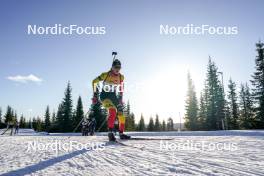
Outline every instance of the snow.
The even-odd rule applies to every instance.
[[[259,130],[237,131],[220,131],[178,132],[130,132],[131,135],[141,137],[172,139],[173,140],[156,140],[122,141],[126,146],[107,142],[107,138],[106,133],[98,133],[94,136],[83,137],[78,133],[53,134],[37,133],[29,129],[21,129],[19,134],[15,136],[4,135],[0,137],[0,175],[9,176],[16,175],[61,175],[65,176],[82,175],[112,175],[116,176],[123,175],[241,175],[245,176],[254,175],[264,175],[264,131]],[[74,148],[70,150],[63,148],[59,150],[54,150],[47,144],[68,144],[72,142],[78,144],[91,144],[85,149],[79,149]],[[34,150],[32,148],[28,151],[29,144],[35,143],[50,147]],[[224,147],[218,150],[208,147],[209,144],[218,145]],[[206,144],[205,147],[198,145],[192,148],[188,144]],[[179,148],[180,144],[186,144],[185,148]]]

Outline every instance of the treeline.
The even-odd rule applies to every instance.
[[[0,128],[4,128],[6,127],[8,123],[13,125],[19,123],[20,125],[20,127],[25,128],[30,128],[31,121],[30,123],[30,121],[26,121],[25,117],[22,114],[19,118],[18,116],[14,109],[13,109],[9,106],[7,106],[7,109],[5,114],[4,116],[2,112],[2,108],[0,108]]]
[[[257,42],[256,47],[257,55],[255,61],[255,67],[256,71],[254,72],[250,81],[252,89],[247,83],[241,83],[239,87],[230,77],[228,85],[228,90],[224,91],[223,78],[223,72],[219,72],[218,68],[210,57],[207,68],[206,79],[204,83],[204,89],[200,94],[199,101],[197,97],[194,84],[189,73],[188,74],[188,87],[186,103],[185,127],[190,130],[220,130],[227,129],[225,130],[248,129],[264,129],[264,50],[262,42]]]
[[[173,120],[172,118],[168,118],[167,121],[163,120],[161,121],[158,114],[157,113],[154,121],[153,117],[150,117],[148,123],[145,123],[145,119],[142,113],[138,123],[135,123],[135,117],[134,113],[131,113],[131,107],[129,101],[128,101],[125,107],[125,112],[126,120],[125,127],[126,131],[170,131],[174,130],[174,125]]]
[[[8,123],[20,123],[20,128],[32,128],[36,131],[57,132],[73,132],[74,130],[78,132],[82,130],[80,125],[79,128],[76,128],[84,117],[86,115],[83,108],[83,105],[81,96],[78,97],[77,105],[73,109],[72,90],[71,85],[69,82],[64,93],[64,97],[58,107],[57,111],[51,112],[49,106],[46,107],[43,117],[34,117],[28,121],[22,114],[18,120],[17,114],[9,105],[2,120],[2,111],[0,107],[0,116],[1,128],[5,128]],[[131,112],[131,106],[129,100],[125,105],[124,112],[126,117],[126,121],[125,126],[126,131],[170,131],[174,130],[173,121],[172,117],[168,119],[165,123],[165,119],[161,122],[157,114],[154,120],[151,116],[148,123],[146,123],[142,114],[138,125],[135,121],[135,116],[133,112]],[[89,118],[94,117],[97,123],[96,131],[107,131],[107,112],[102,106],[100,102],[96,104],[91,106],[90,111],[89,109],[90,114]]]

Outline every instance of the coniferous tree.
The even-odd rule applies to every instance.
[[[158,114],[156,114],[155,122],[154,127],[155,132],[156,131],[160,131],[161,129],[161,124],[160,123]]]
[[[46,132],[49,132],[51,126],[50,115],[49,106],[47,106],[45,113],[44,120],[45,118],[45,122],[44,129]]]
[[[18,122],[18,117],[16,111],[15,113],[13,122],[16,123]]]
[[[227,114],[225,116],[226,120],[225,125],[227,130],[232,129],[232,128],[229,123],[230,123],[232,117],[231,116],[231,111],[230,106],[227,105],[226,108],[225,113]]]
[[[131,131],[135,131],[136,130],[135,117],[134,113],[131,113]]]
[[[151,116],[149,122],[148,127],[148,131],[154,131],[155,127],[154,126],[154,121],[152,117]]]
[[[135,116],[132,112],[129,116],[126,116],[126,120],[125,124],[126,128],[125,127],[126,131],[135,131]]]
[[[250,93],[250,89],[247,84],[241,84],[241,89],[239,95],[240,114],[241,126],[245,129],[251,129],[256,128],[256,126],[254,116],[254,105],[251,92]]]
[[[62,114],[63,120],[62,125],[63,129],[62,127],[63,132],[71,132],[73,129],[72,120],[73,116],[73,112],[72,95],[71,96],[72,89],[69,81],[67,87],[65,91],[65,96],[62,102]]]
[[[131,109],[129,101],[128,100],[126,107],[126,115],[129,116],[130,116],[131,112]]]
[[[7,123],[15,121],[14,120],[14,114],[13,109],[9,106],[7,106],[7,108],[5,116],[4,115],[5,119],[4,121],[7,125]]]
[[[43,122],[42,121],[40,118],[41,117],[37,117],[35,124],[36,122],[36,129],[34,129],[38,132],[42,131]]]
[[[264,46],[263,48],[264,44],[260,41],[256,44],[257,56],[255,60],[255,68],[256,70],[252,76],[253,80],[251,80],[251,82],[254,88],[252,89],[253,93],[252,94],[255,101],[256,106],[255,107],[256,115],[255,120],[256,118],[256,128],[260,129],[264,129]]]
[[[83,103],[82,102],[81,96],[79,96],[77,103],[76,109],[75,113],[73,117],[73,127],[76,128],[76,127],[84,117]],[[78,126],[80,127],[76,130],[79,131],[81,130],[81,126]]]
[[[167,130],[169,131],[173,131],[174,130],[174,126],[173,119],[172,118],[168,118],[167,125]]]
[[[126,117],[125,126],[126,131],[134,131],[135,129],[135,118],[133,113],[131,113],[131,109],[129,101],[128,101],[125,107],[125,113],[124,113]]]
[[[96,131],[101,131],[99,132],[107,131],[107,112],[104,108],[103,110],[101,103],[97,102],[96,104],[92,105],[91,109],[92,115],[91,113],[91,117],[94,117],[96,121],[97,126],[96,127]]]
[[[239,113],[237,101],[236,84],[230,78],[228,86],[229,89],[228,94],[228,104],[230,111],[230,118],[227,119],[229,129],[238,129],[239,127],[238,125]]]
[[[138,131],[145,131],[145,124],[143,114],[141,114],[141,116],[138,126],[137,130],[138,128]]]
[[[31,119],[31,117],[27,123],[27,128],[33,129],[31,128],[33,128],[33,124]]]
[[[55,111],[53,111],[52,116],[51,124],[54,125],[56,122],[56,115]]]
[[[201,130],[205,130],[206,128],[206,119],[207,115],[206,108],[206,102],[204,97],[203,92],[201,92],[200,97],[200,102],[199,107],[200,107],[198,111],[198,129]]]
[[[0,123],[2,123],[2,108],[0,106]]]
[[[36,132],[37,130],[37,119],[34,117],[33,116],[32,123],[32,127]]]
[[[194,85],[190,75],[190,73],[189,72],[187,77],[188,81],[188,86],[187,97],[186,104],[185,109],[186,107],[185,122],[185,127],[190,130],[197,130],[198,128],[198,106],[196,94]]]
[[[0,128],[5,128],[6,126],[3,121],[2,112],[1,106],[0,108]]]
[[[206,114],[207,112],[206,119],[206,128],[209,130],[218,130],[222,129],[222,121],[224,120],[225,116],[225,101],[223,87],[220,82],[219,80],[218,73],[219,73],[217,68],[214,62],[212,62],[210,57],[209,61],[207,71],[206,85],[205,86],[204,94],[206,102]]]
[[[20,118],[19,125],[20,128],[26,128],[26,121],[23,115],[23,113]]]
[[[166,123],[164,119],[162,122],[162,131],[166,131]]]
[[[63,113],[63,105],[61,104],[59,104],[56,117],[56,123],[54,129],[55,127],[55,131],[59,132],[63,132],[63,126],[64,122]]]

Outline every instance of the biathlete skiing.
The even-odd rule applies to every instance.
[[[123,111],[124,107],[123,103],[124,77],[125,76],[120,73],[121,67],[121,62],[117,59],[114,57],[118,54],[115,52],[112,53],[114,59],[110,71],[106,72],[103,73],[94,79],[92,83],[93,89],[93,94],[92,103],[95,104],[99,101],[101,102],[103,107],[107,109],[108,115],[108,124],[107,122],[108,128],[108,135],[109,141],[116,141],[116,139],[114,133],[115,129],[114,129],[116,118],[117,117],[119,125],[119,129],[118,130],[120,139],[130,139],[130,136],[124,134],[125,126],[125,116]]]

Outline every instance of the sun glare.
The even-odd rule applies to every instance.
[[[184,106],[185,98],[187,87],[187,67],[183,66],[178,66],[174,67],[170,66],[160,70],[147,79],[146,79],[144,83],[144,88],[137,94],[135,102],[138,106],[134,109],[138,109],[139,116],[142,112],[147,121],[150,116],[154,117],[157,113],[161,119],[166,119],[171,116],[175,122],[179,122],[179,111],[182,115],[184,111]]]

